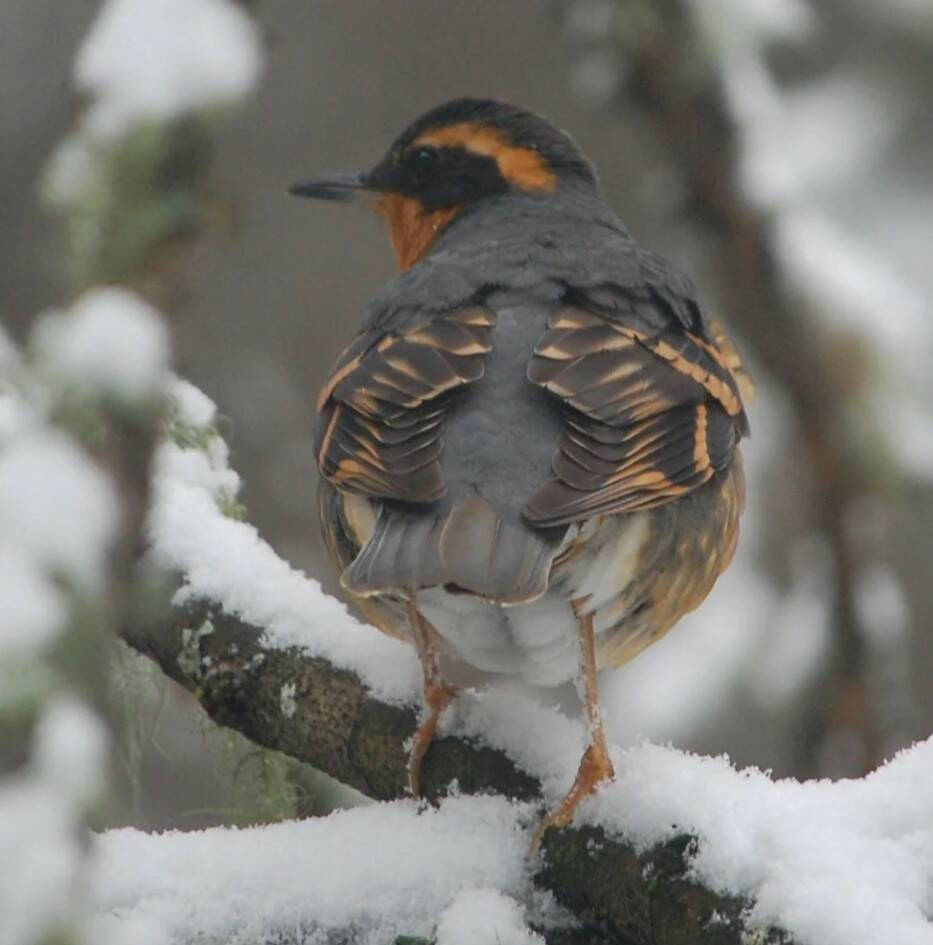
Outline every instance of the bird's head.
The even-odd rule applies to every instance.
[[[381,161],[369,171],[321,178],[293,185],[291,192],[299,196],[344,201],[364,191],[376,194],[376,208],[386,219],[401,269],[408,269],[423,257],[440,233],[463,210],[477,203],[513,191],[551,193],[570,181],[595,187],[595,172],[569,136],[537,114],[500,101],[465,98],[443,104],[418,119],[397,138]]]

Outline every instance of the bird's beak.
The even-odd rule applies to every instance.
[[[297,183],[289,187],[289,193],[302,197],[344,202],[352,200],[359,192],[372,189],[369,173],[339,174]]]

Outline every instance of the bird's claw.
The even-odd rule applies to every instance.
[[[570,824],[577,808],[582,800],[593,794],[602,783],[613,779],[615,775],[614,768],[604,741],[589,744],[582,758],[574,783],[560,805],[541,820],[534,832],[529,851],[531,857],[537,856],[546,833],[552,827],[564,827]]]

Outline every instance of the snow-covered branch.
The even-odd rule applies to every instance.
[[[409,648],[357,622],[316,584],[283,562],[241,516],[236,500],[240,480],[227,464],[227,450],[214,425],[214,406],[190,384],[175,382],[168,435],[157,453],[150,563],[175,577],[174,607],[158,622],[131,624],[124,638],[197,697],[216,723],[233,728],[260,745],[289,753],[376,800],[397,802],[385,818],[412,817],[416,806],[406,801],[406,741],[415,731],[420,687],[417,662]],[[544,795],[552,801],[563,791],[582,732],[576,724],[538,707],[518,693],[472,694],[460,708],[455,728],[435,743],[425,761],[425,797],[442,804],[439,814],[422,813],[428,822],[455,823],[495,812],[506,820],[510,859],[517,859],[507,882],[495,884],[486,859],[500,854],[488,849],[478,855],[485,879],[503,894],[532,881],[524,865],[530,833]],[[684,933],[716,914],[720,935],[728,919],[739,934],[744,901],[703,890],[687,879],[684,838],[647,852],[607,839],[598,828],[554,832],[546,840],[547,867],[540,873],[543,886],[571,904],[580,919],[614,928],[605,941],[651,941],[657,923],[690,912]],[[385,889],[377,888],[375,898],[386,912],[372,915],[372,895],[357,881],[348,881],[343,908],[330,931],[348,933],[363,922],[369,930],[428,931],[449,901],[419,895],[420,872],[407,878],[407,895],[418,897],[417,920],[404,909],[384,903]],[[301,882],[300,919],[269,916],[244,942],[263,941],[286,925],[316,927],[310,876]],[[218,919],[214,906],[171,932],[183,940]],[[453,786],[458,796],[494,792],[502,801],[445,801]],[[109,850],[123,854],[119,836],[104,842],[105,876],[110,875]],[[594,883],[589,861],[607,860],[604,882]],[[546,733],[561,746],[547,771]],[[429,848],[418,857],[420,869],[434,872]],[[326,842],[339,844],[340,828],[335,824]],[[449,856],[458,849],[456,831],[451,828]],[[146,896],[150,880],[140,877],[139,895]],[[302,844],[298,830],[283,842]],[[147,843],[134,832],[127,843]],[[105,884],[102,905],[106,907],[111,893]],[[352,825],[359,814],[341,815]],[[249,861],[250,841],[241,837]],[[645,877],[666,876],[662,884]]]
[[[240,516],[236,476],[229,469],[210,403],[188,385],[175,385],[171,436],[158,451],[150,561],[176,576],[173,612],[165,622],[133,628],[129,640],[197,696],[216,721],[319,767],[381,802],[378,807],[335,814],[324,823],[159,838],[131,831],[108,835],[100,844],[103,873],[95,894],[99,908],[119,920],[147,921],[175,942],[213,934],[244,943],[275,940],[315,941],[314,935],[378,943],[403,933],[427,937],[453,923],[445,911],[458,905],[448,881],[459,891],[491,888],[519,905],[523,920],[556,941],[553,925],[583,921],[592,940],[622,943],[808,942],[817,945],[875,945],[886,928],[919,945],[928,934],[923,885],[933,840],[929,825],[933,801],[933,741],[917,746],[863,781],[820,783],[775,782],[759,771],[737,771],[724,759],[703,758],[648,744],[615,753],[618,780],[585,805],[573,827],[547,835],[542,863],[525,859],[530,830],[544,805],[553,804],[568,787],[584,735],[580,724],[539,706],[524,692],[498,688],[462,694],[425,763],[426,792],[439,808],[423,808],[404,798],[405,741],[416,727],[417,663],[408,648],[355,621],[315,583],[283,562]],[[182,865],[196,861],[209,877],[218,899],[204,906],[200,887],[181,880]],[[402,853],[380,848],[383,818]],[[543,908],[540,896],[546,891],[569,912]],[[278,891],[272,901],[255,894],[260,873],[264,889]],[[133,863],[159,863],[159,879]],[[322,907],[338,883],[340,906]],[[403,874],[383,863],[382,855],[405,865]],[[322,869],[307,844],[322,852]]]

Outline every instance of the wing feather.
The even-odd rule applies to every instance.
[[[319,399],[321,421],[318,442],[318,461],[323,477],[343,490],[360,495],[418,503],[430,503],[442,497],[446,490],[440,466],[444,420],[453,391],[482,377],[495,317],[483,308],[472,308],[452,312],[404,331],[385,334],[361,333],[339,358]]]
[[[740,385],[741,362],[719,326],[714,329],[715,344],[682,328],[651,335],[576,307],[566,307],[553,314],[528,367],[529,381],[548,390],[562,405],[565,426],[552,462],[552,475],[527,502],[524,515],[533,525],[555,526],[601,514],[625,512],[661,505],[702,485],[730,465],[738,439],[748,431]]]

